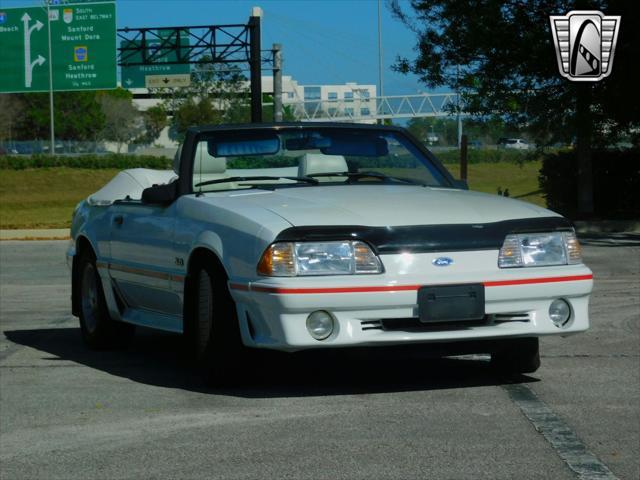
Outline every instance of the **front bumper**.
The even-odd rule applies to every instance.
[[[589,326],[588,303],[593,284],[592,272],[585,265],[511,269],[496,269],[497,252],[451,252],[446,255],[455,257],[457,267],[446,271],[432,265],[430,255],[394,255],[383,258],[387,272],[383,275],[289,278],[266,278],[255,281],[229,281],[230,290],[237,306],[244,343],[249,346],[293,351],[314,348],[407,344],[412,343],[445,342],[554,335],[569,335],[587,330]],[[481,283],[485,286],[485,318],[482,322],[434,324],[419,324],[418,319],[417,290],[425,285]],[[335,321],[335,329],[330,337],[322,341],[312,338],[306,328],[306,319],[315,309],[330,312]],[[564,298],[571,306],[571,320],[562,328],[556,327],[548,316],[549,305],[556,298]]]

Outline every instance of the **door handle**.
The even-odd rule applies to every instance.
[[[115,215],[113,219],[113,223],[119,226],[123,224],[124,219],[122,215]]]

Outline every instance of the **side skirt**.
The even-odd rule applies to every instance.
[[[183,321],[182,316],[172,315],[138,309],[126,308],[122,315],[122,321],[136,325],[175,333],[183,333]]]

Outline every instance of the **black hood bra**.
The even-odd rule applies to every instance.
[[[282,231],[277,237],[275,241],[303,242],[349,240],[359,240],[367,243],[374,248],[377,254],[420,253],[450,251],[497,250],[501,248],[507,234],[559,231],[571,231],[573,227],[570,221],[562,217],[542,217],[502,221],[490,223],[426,225],[386,227],[351,226],[306,226],[292,227]]]

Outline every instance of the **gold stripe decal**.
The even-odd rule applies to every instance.
[[[96,266],[99,268],[107,268],[110,270],[138,275],[177,282],[184,282],[184,276],[144,269],[110,263],[100,262],[96,262]]]

